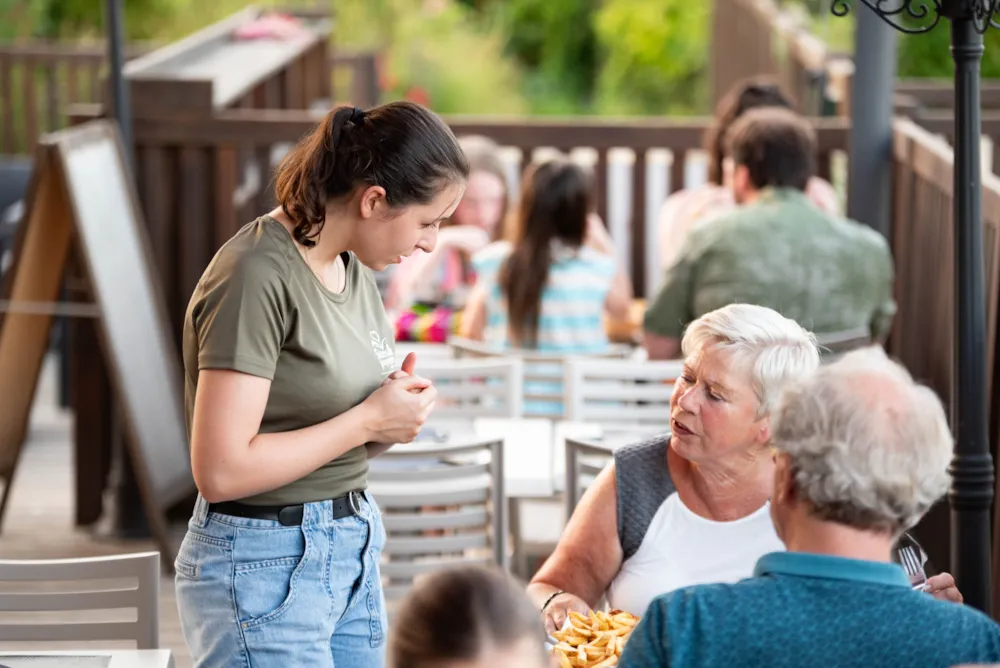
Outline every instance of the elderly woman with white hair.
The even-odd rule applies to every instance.
[[[789,383],[772,416],[771,431],[776,463],[770,499],[772,521],[787,550],[764,555],[756,563],[753,577],[737,583],[700,585],[657,597],[630,638],[619,665],[625,668],[653,668],[659,666],[828,666],[876,668],[902,666],[942,667],[1000,661],[1000,626],[979,611],[939,601],[914,591],[906,572],[891,560],[895,543],[948,490],[952,440],[941,401],[931,390],[915,383],[903,367],[889,360],[879,348],[857,351],[807,377]]]
[[[533,580],[527,591],[543,611],[548,628],[560,626],[569,610],[587,611],[606,594],[609,605],[641,616],[655,595],[702,582],[735,581],[750,575],[757,558],[782,546],[771,525],[768,502],[773,475],[768,414],[785,383],[815,371],[821,361],[815,337],[795,322],[765,307],[736,303],[706,314],[689,325],[683,337],[684,370],[671,395],[670,436],[621,448],[580,501],[555,550]]]
[[[812,374],[821,364],[815,337],[795,322],[766,307],[735,303],[709,313],[689,324],[683,338],[684,369],[672,392],[670,435],[616,450],[613,463],[600,474],[579,503],[554,552],[531,582],[527,591],[542,612],[549,630],[561,626],[570,610],[585,612],[606,596],[610,606],[641,616],[655,596],[687,586],[713,582],[734,582],[750,576],[759,557],[784,548],[771,523],[769,502],[774,474],[770,412],[786,384]],[[957,598],[952,577],[943,575],[930,585]]]

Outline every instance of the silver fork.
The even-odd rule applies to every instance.
[[[900,549],[900,562],[910,580],[913,589],[921,590],[925,587],[927,579],[926,575],[922,566],[920,558],[913,547],[907,546]]]

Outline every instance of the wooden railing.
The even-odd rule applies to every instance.
[[[30,154],[39,135],[66,127],[68,106],[75,103],[95,103],[103,101],[103,82],[105,75],[106,51],[102,44],[80,45],[34,42],[33,43],[0,45],[0,154]],[[133,57],[148,50],[144,45],[133,45],[128,50],[128,55]]]
[[[712,29],[711,93],[713,102],[717,103],[738,82],[752,76],[768,75],[774,77],[796,102],[798,110],[807,115],[822,115],[825,110],[825,87],[828,52],[825,44],[809,32],[799,19],[779,8],[776,0],[715,0]]]
[[[67,111],[72,104],[105,102],[107,50],[102,43],[82,45],[62,43],[32,42],[21,44],[0,44],[0,155],[29,155],[41,134],[66,128],[68,122]],[[330,54],[325,65],[339,101],[365,107],[373,106],[379,102],[379,90],[376,53],[369,51],[347,51]],[[260,108],[285,106],[269,102],[269,98],[274,98],[275,91],[263,88],[246,97],[240,106]],[[137,58],[153,50],[152,45],[134,44],[127,48],[128,59]],[[314,83],[320,80],[310,75],[307,80]]]
[[[133,121],[138,186],[176,325],[183,314],[183,304],[214,251],[243,224],[274,205],[270,184],[272,171],[285,150],[317,124],[318,116],[310,112],[232,109],[195,121],[165,118],[138,118]],[[668,194],[685,186],[690,161],[697,161],[708,119],[674,121],[663,119],[592,120],[516,119],[453,117],[446,119],[456,134],[481,134],[493,138],[513,155],[512,176],[539,150],[549,149],[588,154],[598,181],[598,209],[618,243],[625,266],[630,268],[637,294],[644,295],[661,270],[656,255],[657,229],[651,221]],[[844,149],[847,128],[841,120],[817,120],[821,173],[828,178],[835,153]],[[79,108],[73,113],[81,121],[99,114],[100,110]],[[238,157],[247,155],[257,156],[248,168]]]
[[[378,54],[370,50],[359,51],[339,50],[330,55],[329,62],[335,100],[352,103],[363,108],[367,108],[378,105],[380,101],[380,94],[378,64]],[[347,78],[347,85],[342,85],[343,78]]]
[[[947,142],[907,119],[898,119],[894,124],[893,160],[892,245],[896,270],[896,298],[899,308],[888,344],[889,351],[907,367],[916,379],[934,389],[949,409],[954,409],[955,387],[953,372],[955,311],[953,197],[953,153]],[[1000,180],[992,174],[983,173],[983,210],[984,270],[987,312],[986,365],[990,398],[992,443],[996,443],[997,421],[1000,416],[1000,394],[996,390],[997,311],[1000,304]],[[930,513],[917,529],[918,537],[927,549],[936,568],[949,568],[950,561],[948,537],[949,515],[946,504],[942,503]],[[1000,595],[994,605],[1000,604]]]

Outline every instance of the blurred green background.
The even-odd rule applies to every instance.
[[[411,97],[425,101],[441,113],[514,114],[678,115],[707,113],[710,0],[669,0],[336,0],[336,43],[339,48],[378,48],[384,55],[381,64],[384,98]],[[103,0],[0,0],[0,38],[95,39],[101,37]],[[245,0],[124,0],[129,40],[163,42],[176,39],[247,6]],[[903,77],[951,77],[948,25],[943,21],[929,36],[899,38],[899,75]],[[784,4],[806,14],[815,33],[835,50],[850,51],[854,21],[830,16],[828,0],[790,0]],[[982,67],[984,77],[1000,77],[1000,31],[990,31]],[[256,5],[316,5],[312,0],[260,0]]]

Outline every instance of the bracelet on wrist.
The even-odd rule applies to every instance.
[[[555,592],[548,597],[541,608],[541,613],[544,613],[547,608],[554,599],[560,595],[567,593],[562,590]]]

